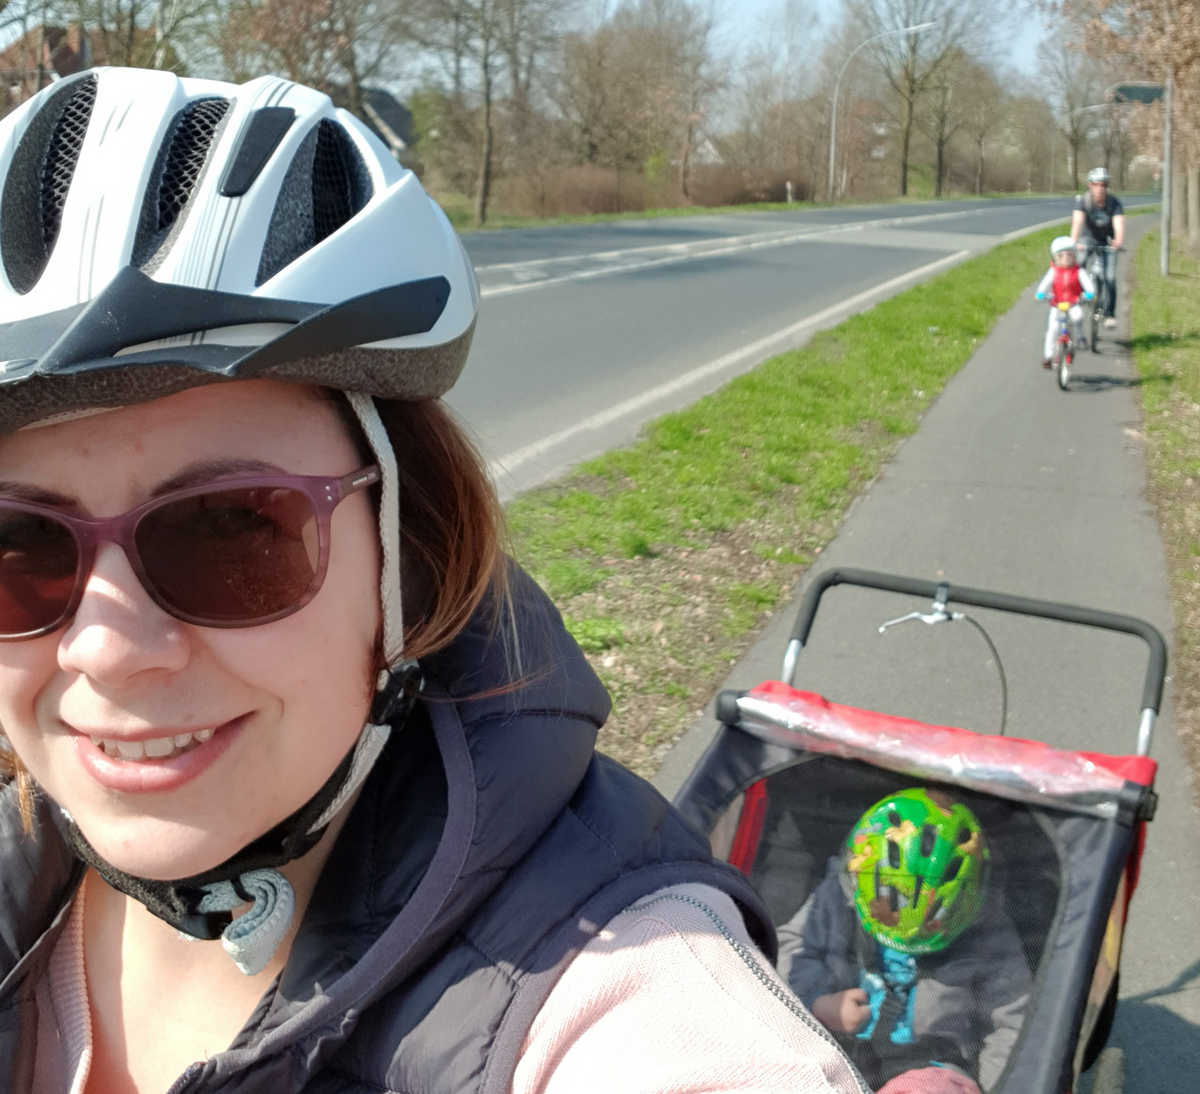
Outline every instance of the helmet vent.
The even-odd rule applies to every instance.
[[[282,183],[265,242],[256,281],[260,285],[303,254],[337,231],[362,210],[370,199],[373,189],[368,171],[360,153],[343,126],[325,118],[310,131],[299,147]]]
[[[132,257],[133,264],[143,268],[161,250],[180,218],[207,161],[218,127],[228,111],[229,101],[221,97],[194,101],[177,114],[160,149],[144,200]]]
[[[50,95],[30,122],[11,161],[0,208],[0,250],[9,281],[18,292],[25,293],[35,286],[43,273],[59,235],[65,204],[97,95],[97,79],[93,76],[70,81]]]
[[[83,80],[70,97],[52,132],[41,176],[41,216],[43,240],[48,257],[58,236],[67,195],[96,98],[97,84],[95,78]]]

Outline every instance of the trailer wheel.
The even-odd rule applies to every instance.
[[[1118,1001],[1119,985],[1119,970],[1114,977],[1089,1039],[1082,1061],[1083,1070],[1089,1070],[1101,1055],[1110,1034]]]
[[[1100,1053],[1096,1064],[1092,1087],[1092,1094],[1123,1094],[1125,1088],[1126,1068],[1126,1060],[1124,1052],[1119,1048],[1112,1047],[1105,1049]]]

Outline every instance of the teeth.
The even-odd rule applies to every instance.
[[[180,754],[194,744],[202,743],[212,738],[215,729],[206,729],[193,733],[182,733],[167,737],[138,741],[111,739],[88,735],[93,744],[103,749],[109,757],[134,762],[149,758],[153,759],[171,757]]]

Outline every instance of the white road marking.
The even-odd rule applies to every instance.
[[[1062,216],[1043,222],[1012,231],[999,237],[1001,242],[1007,242],[1035,232],[1040,230],[1069,222],[1071,218]]]
[[[517,280],[481,286],[480,297],[499,296],[576,281],[808,241],[815,241],[842,234],[877,228],[895,227],[943,220],[996,211],[987,207],[905,217],[893,217],[829,226],[811,226],[798,230],[755,233],[731,237],[718,237],[673,244],[662,244],[597,253],[563,256],[476,267],[477,276],[483,278],[492,273],[506,273]],[[589,267],[555,275],[543,273],[573,263],[588,263]]]
[[[852,314],[862,305],[871,303],[931,274],[955,264],[970,256],[971,250],[962,250],[886,281],[646,391],[581,420],[562,430],[494,459],[488,466],[493,478],[508,474],[583,433],[601,428],[627,417],[634,415],[657,402],[698,382],[736,366],[759,362],[786,343],[834,319]]]

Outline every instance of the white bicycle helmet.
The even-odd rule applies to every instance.
[[[369,130],[319,92],[270,76],[239,86],[147,70],[100,68],[53,84],[0,122],[0,433],[55,415],[137,402],[215,380],[259,376],[298,381],[391,398],[426,399],[440,396],[453,384],[466,360],[479,298],[471,264],[444,214]]]
[[[1050,245],[1050,252],[1053,257],[1061,253],[1070,251],[1078,257],[1077,244],[1070,236],[1060,236],[1053,239]]]
[[[456,382],[469,350],[480,298],[470,261],[442,211],[365,127],[319,92],[272,76],[238,86],[147,70],[102,68],[56,82],[0,122],[0,433],[149,400],[209,382],[256,377],[309,383],[345,391],[381,467],[382,606],[385,648],[393,658],[357,745],[311,801],[239,854],[203,876],[166,882],[131,877],[101,859],[72,821],[69,827],[73,850],[114,886],[193,938],[220,939],[244,972],[263,968],[292,920],[292,891],[276,867],[305,853],[368,773],[411,694],[412,668],[403,663],[396,459],[371,397],[418,400],[440,397]],[[230,913],[250,894],[255,908],[235,920]]]
[[[1101,183],[1108,184],[1110,180],[1109,173],[1107,169],[1103,167],[1096,167],[1088,172],[1087,179],[1088,184]]]

